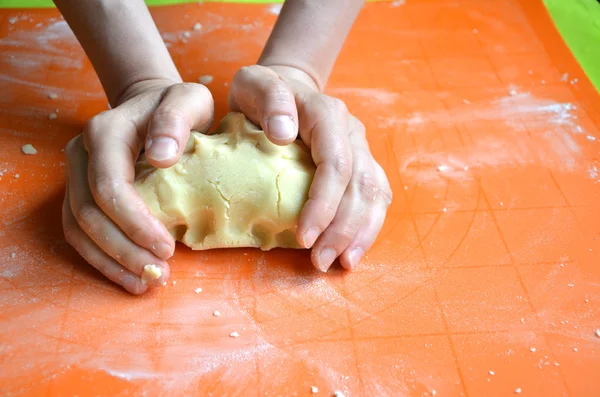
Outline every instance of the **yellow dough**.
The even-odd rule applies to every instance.
[[[196,250],[232,247],[259,247],[265,251],[275,247],[300,248],[295,237],[298,217],[307,198],[309,188],[315,172],[315,166],[307,148],[299,141],[284,147],[271,143],[261,130],[248,121],[242,113],[230,113],[220,123],[214,136],[193,132],[182,157],[177,164],[167,169],[155,169],[143,157],[136,165],[135,187],[151,211],[168,229],[175,239]]]

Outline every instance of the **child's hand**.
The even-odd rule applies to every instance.
[[[169,268],[165,260],[172,256],[174,249],[174,241],[164,226],[154,218],[132,185],[135,176],[134,165],[141,150],[145,147],[149,162],[156,167],[165,168],[175,164],[183,152],[191,129],[203,131],[211,124],[213,115],[213,100],[209,91],[202,85],[177,83],[170,81],[153,80],[136,83],[124,94],[117,107],[96,116],[87,123],[84,132],[68,143],[66,150],[68,179],[63,210],[63,226],[66,239],[86,260],[108,278],[134,294],[141,294],[148,288],[139,278],[145,265],[154,264],[162,269],[162,277],[148,282],[150,286],[158,286],[169,278]]]
[[[392,194],[385,172],[372,156],[365,135],[365,126],[348,112],[346,105],[341,100],[321,94],[312,78],[298,69],[282,66],[265,67],[257,65],[243,68],[234,76],[229,96],[230,107],[234,111],[241,111],[255,123],[261,125],[272,142],[283,145],[293,142],[299,133],[301,138],[310,149],[317,168],[309,194],[309,199],[302,211],[298,226],[297,239],[306,249],[312,247],[312,263],[321,270],[326,271],[338,256],[342,265],[348,269],[355,268],[364,254],[371,247],[383,224]]]

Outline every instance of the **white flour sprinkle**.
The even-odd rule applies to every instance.
[[[24,154],[29,155],[33,155],[37,154],[37,150],[30,144],[23,145],[21,149]]]
[[[213,80],[214,79],[213,76],[209,75],[204,75],[200,77],[199,78],[198,80],[201,84],[206,85],[210,84]]]

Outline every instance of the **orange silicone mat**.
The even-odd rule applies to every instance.
[[[560,38],[539,0],[411,0],[366,5],[341,54],[327,91],[342,98],[367,127],[372,150],[389,175],[395,198],[378,242],[356,272],[346,272],[337,267],[323,275],[311,268],[307,252],[278,250],[265,253],[251,249],[194,252],[180,245],[171,262],[173,283],[136,298],[109,283],[83,262],[64,240],[59,217],[64,185],[64,145],[90,117],[108,107],[98,80],[66,24],[55,10],[0,11],[0,394],[4,396],[309,396],[314,385],[324,397],[340,390],[346,396],[566,396],[600,396],[600,206],[600,99]],[[226,113],[227,84],[238,67],[255,61],[277,16],[278,5],[191,4],[154,9],[153,15],[185,80],[196,81],[201,74],[215,76],[211,84],[219,118]],[[38,149],[37,155],[25,156],[20,147],[28,142]],[[196,21],[203,25],[200,31],[191,30]]]

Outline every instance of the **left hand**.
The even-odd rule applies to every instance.
[[[317,168],[309,193],[309,198],[300,215],[297,232],[298,242],[306,248],[312,248],[311,260],[314,266],[325,273],[338,256],[343,267],[353,270],[374,242],[384,222],[387,210],[392,200],[392,193],[385,172],[372,156],[366,139],[365,126],[349,112],[346,106],[341,100],[322,94],[312,78],[300,69],[284,66],[263,66],[255,65],[240,69],[233,78],[229,95],[229,104],[232,111],[241,111],[254,123],[261,126],[270,140],[275,144],[284,145],[292,143],[299,135],[310,151]]]

